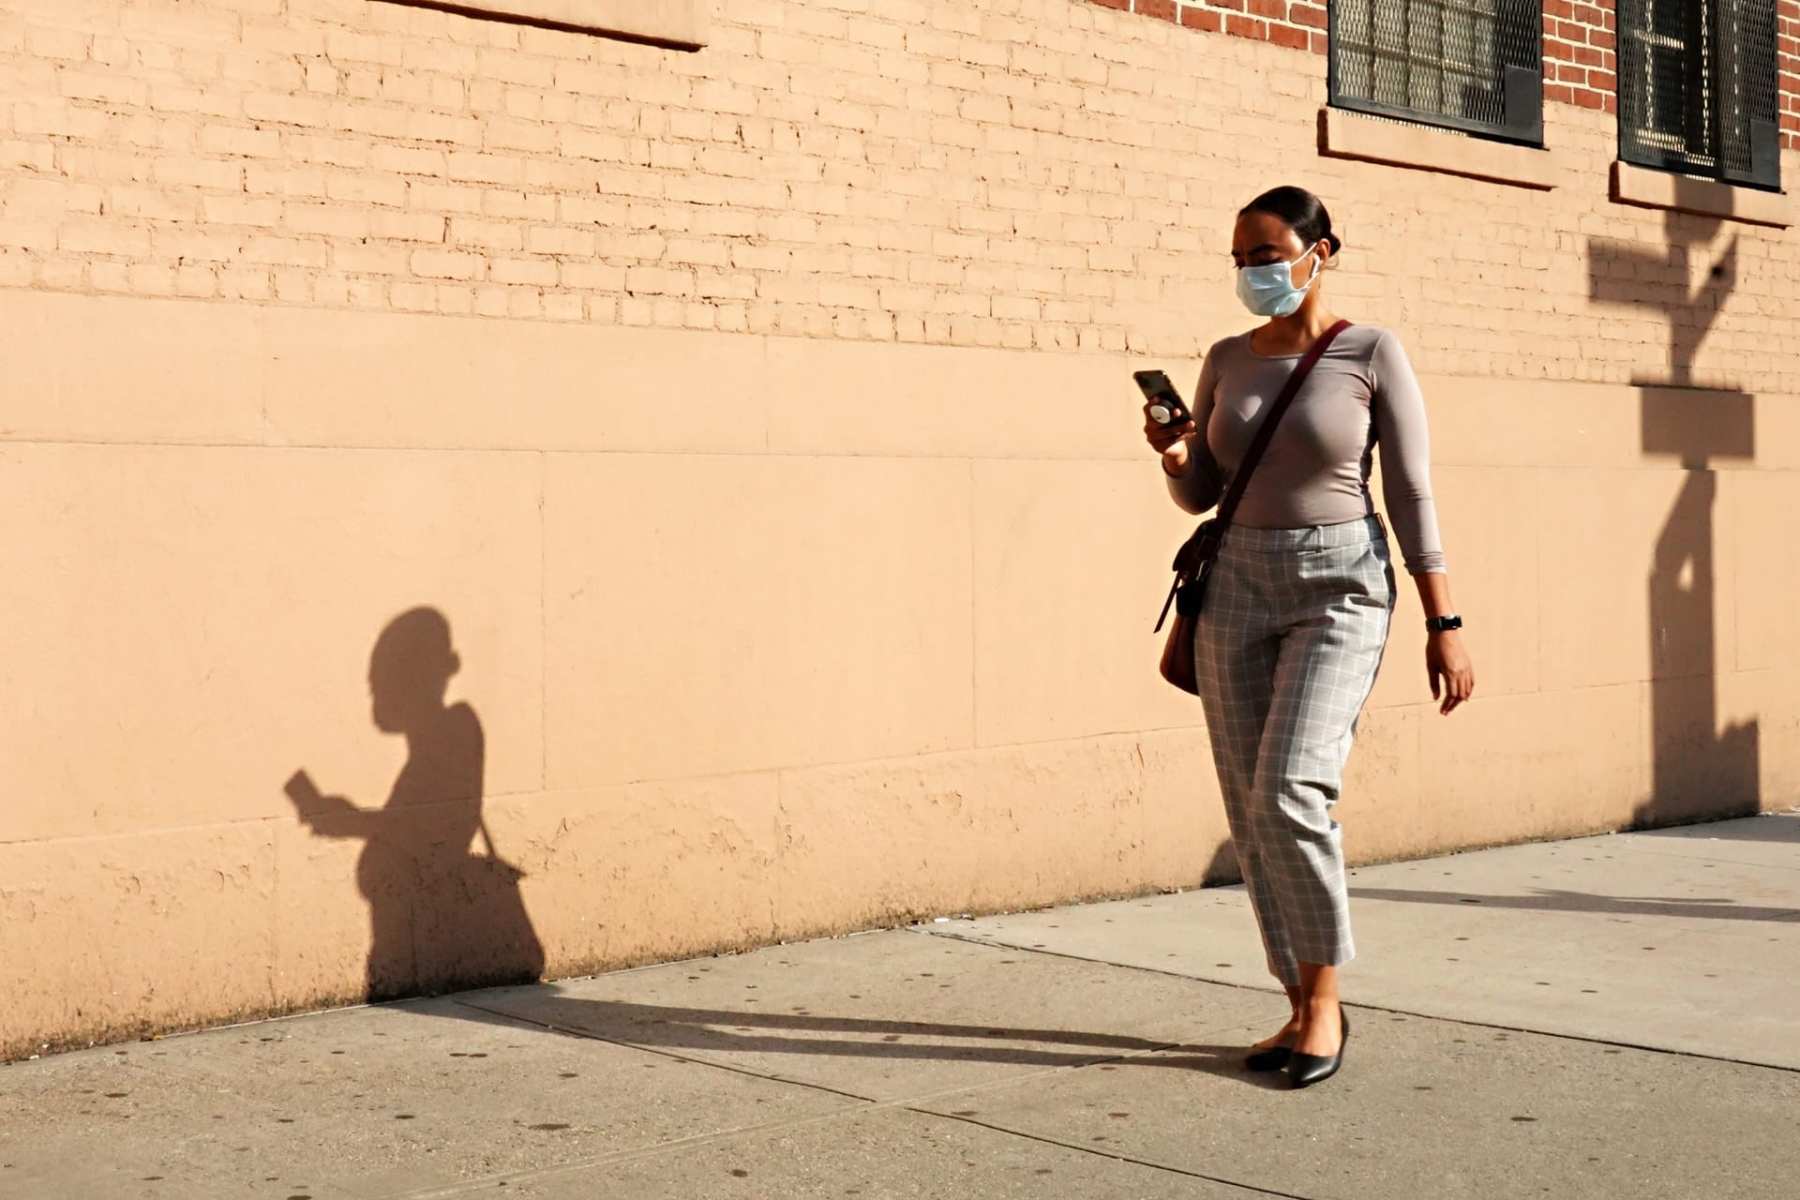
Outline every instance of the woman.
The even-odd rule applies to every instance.
[[[1270,969],[1287,990],[1293,1015],[1277,1033],[1255,1044],[1245,1061],[1252,1070],[1285,1069],[1293,1087],[1303,1087],[1336,1073],[1349,1029],[1339,1002],[1338,966],[1353,957],[1339,824],[1330,816],[1356,726],[1385,649],[1396,593],[1387,537],[1368,490],[1372,451],[1380,445],[1385,505],[1428,618],[1427,674],[1441,713],[1450,714],[1473,693],[1473,674],[1453,610],[1429,482],[1426,412],[1410,363],[1391,331],[1351,324],[1340,332],[1295,395],[1252,474],[1216,561],[1195,634],[1197,678],[1232,836]],[[1145,435],[1162,457],[1169,492],[1180,508],[1198,515],[1217,504],[1267,410],[1309,347],[1338,320],[1326,307],[1322,277],[1342,246],[1319,199],[1301,188],[1281,187],[1259,196],[1239,213],[1232,244],[1239,298],[1267,323],[1214,344],[1205,356],[1191,420],[1178,427],[1159,425],[1146,410]]]

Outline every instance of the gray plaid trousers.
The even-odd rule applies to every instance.
[[[1212,572],[1196,631],[1197,679],[1231,833],[1271,972],[1286,985],[1299,985],[1299,961],[1336,966],[1354,957],[1339,823],[1331,817],[1357,724],[1383,656],[1397,594],[1385,529],[1377,515],[1347,523],[1291,529],[1229,528]]]

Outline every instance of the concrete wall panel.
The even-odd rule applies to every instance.
[[[549,753],[550,786],[570,788],[936,751],[970,745],[971,600],[968,466],[957,461],[723,456],[554,456],[550,459],[546,506]]]
[[[12,682],[0,692],[0,723],[18,799],[0,812],[0,839],[66,837],[292,817],[282,784],[304,766],[320,787],[379,807],[404,751],[371,725],[371,652],[388,621],[420,605],[441,613],[463,665],[452,680],[453,693],[471,698],[486,733],[486,786],[492,793],[536,789],[541,782],[542,625],[538,583],[540,463],[532,456],[42,445],[0,446],[0,498],[15,533],[0,543],[0,652]]]
[[[1165,637],[1152,630],[1172,577],[1169,564],[1194,523],[1171,504],[1156,459],[1145,454],[1136,462],[1001,461],[975,464],[976,721],[979,745],[997,745],[1200,724],[1200,702],[1169,687],[1156,671]]]

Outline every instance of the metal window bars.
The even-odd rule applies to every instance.
[[[1627,162],[1761,188],[1779,189],[1779,101],[1776,49],[1776,0],[1619,0],[1619,156]]]
[[[1503,141],[1542,146],[1542,4],[1525,0],[1332,0],[1329,6],[1329,86],[1332,106],[1453,129]]]

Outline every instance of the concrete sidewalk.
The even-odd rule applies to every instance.
[[[1295,1197],[1379,1200],[1794,1197],[1800,1154],[1800,813],[1523,846],[1354,870],[1352,888],[1359,953],[1344,975],[1353,1033],[1342,1072],[1303,1092],[1237,1066],[1243,1047],[1281,1024],[1286,1002],[1265,972],[1243,890],[1236,887],[895,930],[633,970],[585,980],[343,1011],[66,1055],[0,1068],[0,1198],[391,1200],[479,1196],[669,1200],[718,1197]]]

